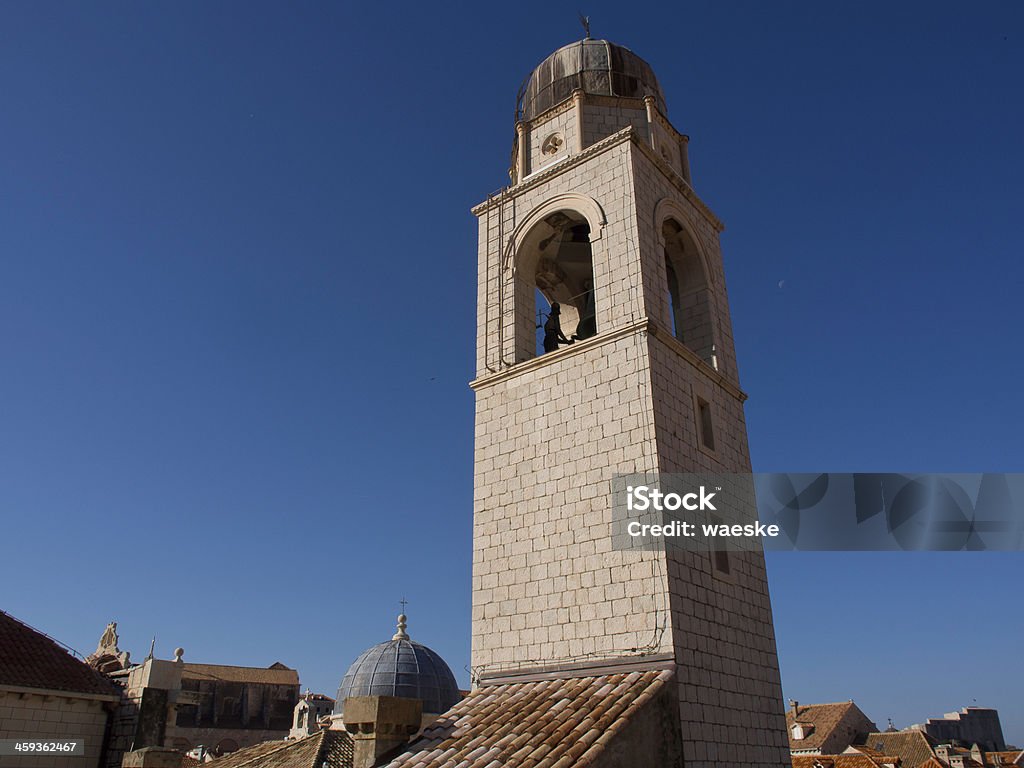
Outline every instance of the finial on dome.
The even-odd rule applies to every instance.
[[[591,39],[590,24],[590,16],[584,16],[580,11],[578,15],[580,22],[584,29],[585,35],[584,39],[588,40]]]
[[[403,613],[398,616],[397,632],[393,636],[392,640],[408,640],[409,636],[406,631],[407,625],[407,616]]]

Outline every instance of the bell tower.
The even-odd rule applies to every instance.
[[[788,744],[764,558],[760,552],[619,551],[612,547],[612,477],[628,473],[750,472],[750,462],[719,239],[723,224],[693,190],[686,137],[669,122],[664,97],[650,66],[626,48],[589,37],[555,51],[535,69],[519,97],[509,185],[472,209],[479,222],[478,312],[476,400],[472,663],[475,676],[647,661],[673,669],[685,766],[788,766]],[[557,302],[562,335],[573,342],[544,353],[537,328],[547,325]]]

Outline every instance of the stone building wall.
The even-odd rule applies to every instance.
[[[588,147],[606,137],[626,127],[632,127],[642,136],[646,136],[648,129],[647,113],[642,101],[635,99],[617,99],[613,97],[587,96],[583,112],[583,127],[584,147]]]
[[[40,757],[0,756],[0,768],[24,768],[34,766],[49,768],[103,768],[100,762],[111,703],[101,700],[52,694],[2,691],[0,695],[0,739],[51,739],[56,740],[85,739],[85,755],[62,757],[54,753]]]
[[[994,751],[1004,750],[1006,747],[997,710],[977,707],[967,707],[958,712],[946,714],[943,718],[929,719],[922,728],[929,736],[940,741],[957,740],[966,745],[979,744],[984,749]]]
[[[516,188],[517,192],[492,206],[479,209],[479,240],[477,374],[482,375],[505,364],[527,360],[534,356],[535,336],[532,293],[522,293],[523,271],[511,267],[508,242],[517,232],[524,234],[529,214],[553,196],[568,195],[591,198],[599,203],[606,225],[591,233],[595,284],[602,288],[595,293],[598,332],[646,316],[639,287],[641,279],[638,259],[628,256],[638,250],[630,174],[628,135],[621,134],[602,141],[602,151],[591,150],[549,172],[542,172]],[[529,301],[530,309],[520,312],[516,304]],[[565,208],[578,209],[577,200],[567,202]]]
[[[577,120],[575,107],[571,102],[559,109],[553,110],[532,123],[528,126],[529,139],[527,143],[528,153],[525,164],[526,173],[530,174],[569,155],[579,152],[579,138],[577,134]],[[552,136],[557,134],[562,141],[555,152],[545,151],[545,142]]]
[[[590,658],[670,651],[675,654],[684,757],[688,768],[708,768],[725,763],[779,768],[788,762],[788,746],[763,555],[731,553],[723,561],[705,553],[612,551],[610,483],[615,473],[650,472],[749,471],[749,455],[718,235],[722,225],[649,143],[650,132],[631,128],[608,135],[616,126],[637,122],[637,116],[619,111],[594,123],[602,108],[586,104],[584,140],[593,144],[579,155],[508,190],[499,204],[475,209],[480,221],[474,519],[473,667],[477,671]],[[590,221],[598,336],[533,360],[532,289],[517,249],[528,229],[560,206],[586,215]],[[707,271],[717,369],[672,337],[661,223],[670,215],[678,219],[699,246]],[[701,442],[697,401],[708,403],[715,433],[713,450]]]
[[[653,650],[670,651],[669,635],[657,632],[663,618],[664,572],[657,553],[612,551],[609,494],[612,474],[650,466],[653,461],[652,427],[634,404],[638,388],[649,390],[645,356],[632,335],[608,341],[595,339],[546,356],[541,367],[478,389],[474,542],[472,663],[476,671],[557,660],[619,655],[653,644]]]

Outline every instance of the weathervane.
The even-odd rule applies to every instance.
[[[582,12],[578,12],[578,16],[581,23],[584,29],[585,33],[585,39],[591,39],[590,24],[590,20],[589,16],[584,16]]]

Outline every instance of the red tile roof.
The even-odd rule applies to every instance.
[[[508,682],[481,686],[434,722],[408,750],[390,763],[388,768],[480,768],[566,765],[585,766],[594,761],[616,735],[663,687],[672,676],[669,670],[649,670],[527,682]]]
[[[1018,750],[1009,750],[998,752],[984,752],[985,765],[989,766],[1000,765],[1024,765],[1024,751]]]
[[[903,731],[872,733],[867,735],[862,742],[863,746],[888,754],[899,756],[903,763],[903,768],[919,768],[925,763],[934,757],[933,743],[924,732],[916,730],[905,730]]]
[[[899,757],[877,754],[869,755],[861,753],[846,753],[835,755],[792,755],[791,759],[793,768],[814,768],[818,766],[825,768],[879,768],[886,765],[894,765],[899,766],[900,762]]]
[[[845,702],[805,705],[800,705],[796,713],[792,708],[786,711],[787,725],[790,742],[790,748],[793,752],[819,750],[824,746],[833,749],[841,749],[848,745],[857,734],[851,732],[847,741],[839,747],[825,744],[850,714],[864,716],[852,701]],[[798,723],[805,726],[805,739],[793,739],[793,726]]]
[[[216,759],[208,764],[211,768],[351,768],[353,757],[353,743],[350,735],[343,731],[321,731],[297,740],[274,741],[264,742]]]
[[[215,680],[246,683],[256,683],[299,686],[298,672],[283,665],[278,662],[267,668],[235,666],[231,665],[203,664],[185,662],[182,673],[183,679]]]
[[[121,689],[84,663],[73,656],[50,637],[30,627],[0,610],[0,685],[34,689],[106,696],[120,698]]]

